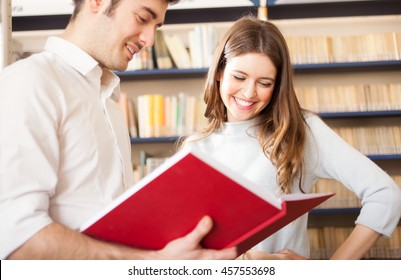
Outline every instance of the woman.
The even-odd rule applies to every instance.
[[[357,195],[361,200],[363,206],[353,231],[343,244],[334,253],[332,259],[360,259],[381,236],[390,237],[401,216],[401,191],[394,181],[379,167],[340,138],[317,116],[301,108],[297,100],[294,89],[292,71],[287,45],[280,31],[274,24],[247,16],[237,21],[227,32],[217,48],[212,65],[209,70],[204,90],[204,99],[206,103],[205,115],[209,122],[205,130],[186,139],[183,145],[195,145],[236,171],[244,175],[264,192],[273,192],[279,195],[285,193],[310,193],[318,178],[331,178],[339,181]],[[259,244],[240,258],[247,259],[304,259],[309,257],[309,246],[307,232],[307,215],[305,215]]]

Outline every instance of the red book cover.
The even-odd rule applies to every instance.
[[[108,207],[104,209],[81,227],[81,232],[96,238],[112,242],[120,243],[144,249],[161,249],[170,241],[183,236],[191,231],[203,216],[208,215],[213,219],[213,230],[202,240],[202,245],[207,248],[219,249],[237,246],[239,254],[243,253],[287,224],[313,208],[334,194],[313,194],[293,196],[291,200],[283,200],[272,196],[266,199],[259,196],[250,182],[241,176],[196,149],[190,148],[182,150],[171,157],[153,172],[145,177],[117,199]]]

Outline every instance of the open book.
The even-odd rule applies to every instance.
[[[279,199],[274,196],[262,198],[253,188],[252,183],[233,171],[199,150],[192,148],[185,148],[172,156],[150,174],[145,177],[118,198],[110,205],[84,224],[80,229],[85,234],[108,241],[120,243],[144,249],[162,249],[169,241],[183,236],[191,231],[203,216],[208,215],[213,219],[213,230],[202,240],[202,245],[207,248],[220,249],[236,246],[240,255],[290,222],[301,216],[334,194],[316,194],[294,195],[285,196]]]

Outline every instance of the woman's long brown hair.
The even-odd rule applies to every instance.
[[[213,63],[209,70],[204,89],[204,100],[206,104],[205,116],[208,120],[208,125],[202,133],[206,136],[221,128],[226,120],[226,109],[220,95],[218,78],[224,69],[226,64],[231,58],[250,53],[259,53],[267,55],[275,66],[277,73],[273,95],[271,101],[258,117],[256,123],[258,139],[264,153],[270,159],[277,169],[277,184],[285,194],[292,192],[291,187],[297,175],[300,189],[302,190],[302,161],[306,140],[306,124],[303,112],[296,97],[293,82],[293,74],[288,49],[284,37],[276,26],[269,22],[259,20],[250,15],[237,20],[227,32],[218,46],[215,53]]]

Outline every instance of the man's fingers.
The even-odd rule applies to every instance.
[[[212,219],[208,216],[204,216],[198,223],[194,229],[188,234],[185,237],[195,244],[199,244],[204,237],[209,233],[212,228],[213,224]]]

